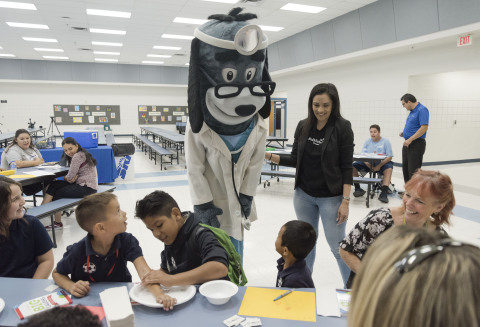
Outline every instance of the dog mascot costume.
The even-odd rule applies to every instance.
[[[257,25],[250,24],[246,21],[257,17],[255,14],[241,14],[242,8],[234,8],[226,15],[211,15],[209,21],[196,29],[192,40],[188,90],[189,124],[186,131],[186,159],[191,198],[194,205],[194,213],[204,223],[223,229],[229,235],[239,254],[243,257],[243,228],[249,229],[250,222],[257,219],[253,198],[257,187],[264,158],[267,131],[264,120],[270,113],[270,96],[274,91],[275,83],[271,81],[267,68],[267,38]]]

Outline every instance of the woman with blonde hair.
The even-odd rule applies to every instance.
[[[392,326],[401,327],[424,326],[465,326],[472,327],[480,325],[480,252],[480,248],[453,240],[444,234],[438,232],[404,226],[400,226],[391,229],[379,237],[367,251],[358,274],[353,284],[352,299],[348,319],[348,327],[377,327]]]
[[[351,270],[351,274],[346,286],[350,288],[354,277],[360,266],[362,258],[370,245],[375,241],[378,236],[393,226],[405,225],[415,228],[440,231],[444,232],[442,225],[448,225],[450,216],[455,205],[455,200],[452,182],[448,175],[443,174],[438,171],[430,171],[419,169],[405,185],[405,192],[402,205],[397,207],[383,208],[374,209],[362,220],[356,224],[350,232],[340,244],[340,255]]]

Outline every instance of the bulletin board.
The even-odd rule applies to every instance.
[[[54,104],[53,107],[55,124],[60,125],[99,125],[103,124],[116,125],[120,125],[120,105],[68,105]]]
[[[186,122],[188,115],[188,106],[182,106],[142,105],[138,105],[138,123],[141,125],[152,125],[159,124],[157,125],[168,124],[175,124],[179,122]]]

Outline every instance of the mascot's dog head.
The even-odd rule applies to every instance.
[[[258,111],[264,119],[270,115],[270,96],[275,88],[275,83],[271,79],[268,73],[266,48],[268,41],[260,28],[256,25],[250,24],[246,21],[257,16],[253,14],[240,14],[243,8],[234,8],[226,15],[213,15],[209,17],[209,21],[195,30],[195,39],[192,40],[189,73],[188,98],[190,125],[194,133],[199,132],[204,122],[218,134],[229,135],[235,135],[245,131]]]

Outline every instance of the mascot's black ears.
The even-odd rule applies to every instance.
[[[201,106],[200,83],[199,56],[199,45],[200,39],[194,38],[191,44],[190,63],[189,68],[188,91],[188,98],[189,120],[191,128],[193,133],[198,133],[203,125],[204,119],[202,110]]]

